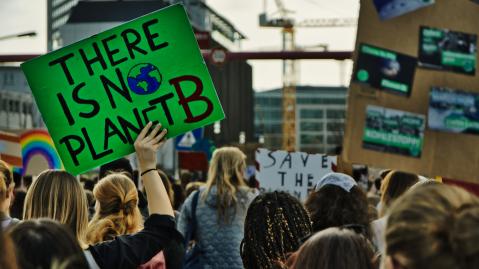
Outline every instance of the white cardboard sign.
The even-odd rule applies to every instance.
[[[302,201],[305,200],[309,192],[314,186],[316,182],[328,173],[333,172],[336,166],[336,156],[331,156],[319,154],[310,154],[303,152],[271,151],[260,147],[256,152],[256,177],[259,182],[261,191],[269,191],[280,190],[288,192]]]

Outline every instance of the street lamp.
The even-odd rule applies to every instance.
[[[38,34],[36,32],[32,31],[30,32],[26,32],[22,33],[12,34],[0,37],[0,41],[6,40],[9,39],[17,38],[28,37],[34,37]]]

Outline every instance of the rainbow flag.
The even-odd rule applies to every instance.
[[[21,174],[24,175],[31,160],[33,156],[40,155],[45,158],[48,164],[48,169],[62,169],[63,165],[53,143],[53,142],[47,130],[42,129],[34,129],[23,133],[20,137],[20,143],[22,148],[23,168]]]

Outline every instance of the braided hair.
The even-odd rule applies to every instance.
[[[277,268],[287,259],[287,255],[297,250],[301,245],[303,238],[310,235],[312,229],[310,217],[307,212],[299,201],[287,192],[276,192],[262,194],[256,197],[250,205],[247,212],[244,228],[244,238],[242,242],[240,251],[245,269],[260,269]]]

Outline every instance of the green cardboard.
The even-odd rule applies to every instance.
[[[223,119],[224,114],[213,84],[199,49],[184,8],[179,4],[157,11],[58,50],[26,62],[21,65],[53,141],[67,171],[77,174],[134,152],[133,144],[140,130],[150,121],[162,124],[168,131],[169,138]]]

